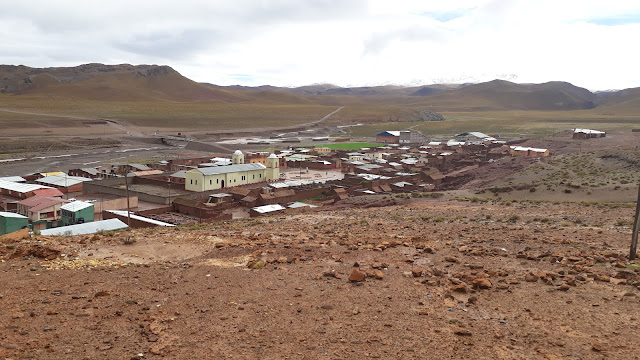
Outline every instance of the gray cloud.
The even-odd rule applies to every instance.
[[[365,46],[364,55],[374,55],[383,51],[391,44],[396,41],[425,42],[438,42],[446,40],[448,36],[447,32],[435,26],[431,27],[424,26],[412,27],[373,34],[364,44]]]
[[[147,33],[137,34],[133,34],[125,40],[113,42],[114,48],[124,51],[135,54],[153,57],[160,59],[185,59],[203,50],[214,50],[219,44],[231,41],[233,40],[220,31],[209,29],[185,29],[187,30],[167,31],[155,31]]]

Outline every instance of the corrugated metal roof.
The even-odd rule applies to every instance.
[[[44,188],[50,189],[52,187],[36,184],[25,184],[8,181],[0,180],[0,189],[4,189],[21,193],[25,193]]]
[[[526,151],[541,152],[545,152],[548,150],[546,149],[540,148],[536,148],[517,146],[511,146],[511,149],[515,151]]]
[[[130,212],[130,218],[136,220],[145,222],[159,226],[163,226],[174,227],[175,225],[149,218],[134,214],[133,212]],[[127,216],[127,211],[117,210],[108,210],[106,211],[120,216]]]
[[[57,235],[67,235],[71,236],[74,235],[93,234],[102,231],[110,231],[122,229],[129,227],[125,223],[118,219],[109,219],[105,220],[85,223],[43,230],[41,230],[39,234],[48,236]]]
[[[180,178],[186,178],[186,170],[182,170],[170,175],[171,177]]]
[[[251,164],[242,164],[223,166],[212,167],[195,169],[188,171],[198,171],[206,176],[211,175],[224,174],[228,173],[237,172],[257,170],[262,170],[267,168],[259,163],[253,163]]]
[[[251,209],[259,213],[267,213],[276,211],[285,210],[286,209],[282,206],[278,204],[272,204],[253,208]]]
[[[161,170],[146,170],[142,171],[137,171],[129,173],[132,174],[136,176],[137,176],[158,175],[163,173],[163,171]]]
[[[576,128],[574,131],[574,133],[578,133],[593,134],[603,134],[606,132],[596,130],[588,129],[582,129]]]
[[[11,218],[21,218],[28,219],[27,217],[16,213],[6,212],[0,212],[0,217]]]
[[[289,205],[288,204],[288,208],[298,208],[307,207],[314,208],[318,207],[316,205],[308,204],[300,202],[295,202]]]
[[[4,181],[17,182],[19,183],[26,182],[26,179],[22,178],[24,177],[16,176],[9,176],[7,177],[0,177],[0,180]]]
[[[75,202],[68,203],[61,206],[62,211],[63,210],[67,210],[73,212],[79,211],[90,207],[93,207],[93,204],[91,203],[80,201],[73,201]]]
[[[74,176],[62,175],[53,175],[51,176],[47,176],[36,180],[36,182],[43,183],[49,185],[63,187],[67,187],[71,186],[88,181],[92,181],[92,179],[88,178]]]
[[[139,171],[147,171],[152,169],[146,165],[135,163],[131,164],[128,165],[133,168],[134,168]]]
[[[394,136],[399,137],[400,135],[400,131],[385,131],[376,135],[379,136]]]
[[[99,171],[95,168],[83,168],[79,169],[89,174],[94,175],[98,175],[99,173]]]

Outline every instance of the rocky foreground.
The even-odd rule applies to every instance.
[[[0,358],[23,359],[223,359],[227,358],[354,359],[372,358],[391,359],[634,359],[640,357],[636,330],[640,313],[640,262],[627,262],[633,207],[536,203],[471,203],[430,200],[415,200],[404,204],[378,208],[329,210],[172,229],[139,230],[70,238],[5,238],[0,250]]]

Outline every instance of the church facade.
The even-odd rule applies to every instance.
[[[185,190],[198,192],[221,189],[225,188],[269,181],[278,180],[280,176],[279,167],[279,158],[272,153],[266,160],[266,166],[260,163],[256,163],[244,164],[244,154],[238,150],[232,155],[232,165],[220,166],[192,169],[186,172]]]

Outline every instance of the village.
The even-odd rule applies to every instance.
[[[165,160],[144,164],[134,163],[108,164],[92,167],[68,169],[67,173],[56,169],[32,174],[14,174],[0,178],[0,235],[27,228],[42,235],[78,235],[132,228],[183,225],[251,217],[282,212],[305,212],[351,197],[381,194],[422,193],[455,189],[473,179],[475,170],[487,164],[517,158],[532,162],[542,161],[551,155],[548,149],[520,146],[527,138],[508,139],[495,137],[478,132],[465,132],[448,139],[430,139],[413,136],[410,131],[385,131],[376,135],[377,146],[346,150],[328,144],[269,151],[236,151],[232,154],[215,153],[204,156]],[[573,139],[583,139],[606,136],[604,132],[586,129],[573,129]]]

